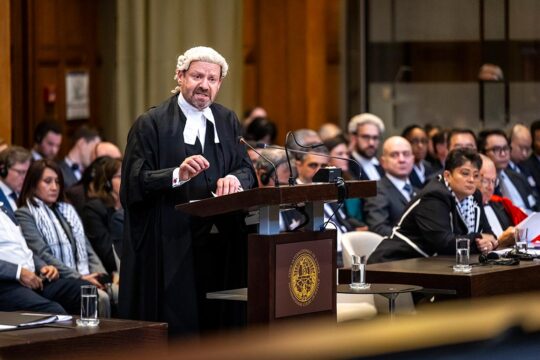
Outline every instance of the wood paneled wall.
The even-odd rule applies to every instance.
[[[10,0],[0,0],[0,137],[10,144],[11,141],[11,58],[10,35]]]
[[[340,56],[339,47],[340,9],[339,0],[275,0],[271,1],[259,0],[244,0],[244,103],[246,108],[261,106],[267,110],[270,118],[277,123],[279,131],[277,141],[282,143],[287,131],[302,128],[311,128],[316,130],[325,122],[339,123],[341,90],[339,74]]]
[[[33,129],[38,122],[45,119],[53,119],[59,122],[68,136],[81,124],[97,125],[97,118],[99,107],[98,84],[99,58],[97,50],[97,1],[89,0],[22,0],[11,2],[13,63],[12,73],[14,142],[28,147],[32,145]],[[70,71],[84,70],[90,73],[90,118],[81,120],[66,121],[66,72]],[[62,147],[64,152],[71,144],[65,138]],[[47,98],[46,93],[54,92],[56,96]]]

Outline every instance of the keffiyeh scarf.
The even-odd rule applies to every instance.
[[[458,211],[468,230],[468,234],[476,231],[476,224],[477,212],[478,205],[472,194],[459,201],[459,200],[454,192],[449,185],[447,181],[443,177],[446,188],[450,191],[456,202]]]

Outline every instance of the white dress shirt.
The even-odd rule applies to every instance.
[[[376,157],[372,157],[371,159],[366,158],[361,155],[356,151],[353,151],[352,154],[353,158],[358,161],[361,165],[365,173],[369,179],[370,180],[380,180],[380,175],[375,165],[379,165],[379,161]]]
[[[417,165],[418,164],[414,164],[413,169],[415,172],[419,179],[422,184],[425,183],[425,167],[423,164],[423,162],[421,162]]]
[[[499,174],[500,180],[500,190],[503,196],[509,198],[515,205],[523,210],[528,213],[530,213],[530,209],[528,209],[528,205],[524,203],[524,202],[519,192],[503,169]]]
[[[489,204],[484,206],[485,213],[489,224],[494,234],[497,238],[503,233],[503,230],[499,220],[498,219],[492,207]]]
[[[0,211],[0,259],[14,264],[18,265],[16,279],[19,280],[22,267],[32,272],[35,272],[35,265],[33,259],[33,253],[28,247],[19,227],[2,211]]]

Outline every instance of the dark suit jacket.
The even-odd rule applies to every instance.
[[[520,164],[522,168],[527,170],[533,178],[536,184],[536,189],[539,194],[540,192],[540,160],[538,160],[537,156],[533,153],[527,160]]]
[[[489,201],[489,204],[493,210],[500,224],[503,231],[507,229],[509,227],[514,225],[511,218],[510,217],[506,211],[503,204],[500,202],[493,201]]]
[[[470,248],[472,253],[478,253],[475,240],[482,233],[492,233],[482,206],[478,205],[476,209],[476,222],[475,231],[470,234],[458,211],[455,199],[440,179],[433,179],[426,186],[411,202],[390,237],[384,239],[369,258],[368,263],[384,262],[403,259],[441,255],[454,255],[456,251],[455,241],[457,236],[464,236],[470,238]],[[477,204],[482,204],[480,191],[476,191],[474,195]]]
[[[432,165],[428,162],[424,160],[422,162],[424,166],[425,170],[425,182],[421,182],[421,181],[413,167],[413,169],[409,177],[410,183],[411,181],[412,186],[418,189],[422,189],[431,179],[435,171],[433,170]]]
[[[365,198],[363,208],[365,221],[368,226],[370,231],[377,233],[383,236],[389,236],[393,228],[401,217],[408,203],[406,198],[402,194],[385,175],[378,183],[376,197]]]
[[[2,202],[3,203],[6,210],[9,214],[10,217],[15,218],[15,210],[11,206],[8,199],[6,194],[4,193],[2,189],[0,189],[0,202]]]
[[[67,188],[75,184],[78,180],[75,175],[72,169],[65,161],[65,159],[59,161],[58,164],[63,175],[65,188]]]

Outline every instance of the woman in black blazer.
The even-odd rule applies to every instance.
[[[121,168],[121,160],[108,157],[102,157],[92,169],[91,181],[88,190],[88,200],[83,208],[81,217],[83,222],[87,237],[104,265],[108,273],[112,274],[118,271],[117,264],[117,259],[120,255],[123,223],[123,210],[119,199]]]
[[[374,263],[419,257],[426,257],[438,255],[455,255],[456,249],[455,239],[459,236],[465,236],[470,238],[471,253],[488,252],[497,247],[498,243],[492,232],[482,207],[481,194],[476,190],[475,181],[478,177],[482,162],[480,156],[472,149],[455,149],[448,154],[443,174],[429,182],[423,190],[411,201],[391,235],[384,239],[368,259],[368,263]]]

